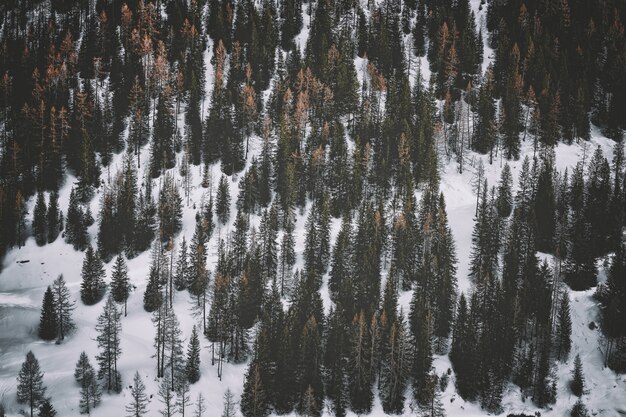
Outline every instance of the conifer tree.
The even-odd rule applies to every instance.
[[[269,415],[270,411],[267,397],[264,385],[263,386],[262,375],[260,365],[254,361],[252,361],[246,374],[240,405],[241,411],[244,417],[265,417]]]
[[[117,369],[117,364],[119,357],[122,353],[120,345],[121,319],[121,313],[117,308],[112,296],[109,296],[104,307],[103,311],[97,320],[96,329],[98,333],[97,340],[100,352],[96,357],[99,366],[98,379],[102,379],[107,392],[113,391],[118,393],[122,390],[121,380],[121,376]]]
[[[192,384],[198,381],[200,377],[200,344],[197,332],[196,326],[193,326],[192,332],[188,347],[187,353],[187,357],[185,367],[185,372],[187,380]]]
[[[47,239],[49,244],[55,241],[63,227],[62,222],[62,215],[59,208],[58,201],[58,192],[51,192],[49,198],[47,216]]]
[[[146,389],[144,384],[138,371],[136,371],[133,380],[133,384],[131,387],[131,401],[125,408],[127,417],[143,417],[147,412],[148,405],[150,401],[146,393]]]
[[[582,362],[579,354],[577,354],[574,361],[574,367],[572,371],[572,379],[570,383],[570,388],[573,394],[579,397],[581,397],[584,392],[585,386],[584,375],[583,373]]]
[[[202,393],[199,393],[197,398],[196,401],[196,408],[195,406],[193,417],[203,417],[206,410],[206,407]]]
[[[175,397],[175,391],[171,388],[172,384],[172,378],[167,372],[162,379],[159,385],[158,393],[159,401],[163,404],[163,408],[159,411],[162,417],[171,417],[175,414],[176,410]]]
[[[65,235],[67,243],[73,244],[75,250],[84,250],[87,245],[87,227],[85,218],[85,214],[80,204],[79,198],[75,189],[72,189],[70,195],[69,205],[66,218],[66,230]]]
[[[557,357],[560,361],[566,359],[571,349],[571,338],[572,324],[570,314],[570,309],[569,296],[567,291],[565,291],[562,296],[558,311],[557,324],[557,338],[556,343]]]
[[[497,206],[498,214],[503,218],[507,218],[511,214],[513,201],[512,194],[512,179],[510,167],[508,163],[505,163],[504,167],[502,170],[500,180],[498,187],[497,198],[496,202]]]
[[[163,302],[163,296],[161,286],[161,280],[160,273],[158,265],[156,265],[154,261],[150,269],[150,272],[143,300],[144,310],[148,312],[152,312],[157,310],[161,306]]]
[[[39,191],[37,194],[36,202],[33,214],[33,220],[32,225],[34,237],[36,242],[38,246],[43,246],[47,241],[47,209],[43,192]]]
[[[187,288],[187,281],[189,274],[189,268],[187,256],[188,256],[187,243],[184,235],[183,238],[178,256],[175,270],[174,283],[176,290],[181,291]]]
[[[72,312],[75,308],[75,302],[70,299],[70,292],[66,285],[63,275],[59,275],[54,281],[52,287],[54,295],[56,308],[56,318],[58,334],[57,344],[64,339],[66,335],[75,329],[75,324],[72,318]]]
[[[579,398],[575,404],[574,405],[570,413],[570,417],[589,417],[589,413],[585,404],[583,403],[582,398]]]
[[[106,287],[104,280],[105,273],[102,261],[91,245],[88,245],[83,263],[81,275],[82,276],[81,289],[81,299],[85,305],[92,305],[98,303],[103,297]]]
[[[58,333],[57,308],[55,301],[54,294],[51,287],[48,286],[43,299],[39,327],[39,337],[44,340],[52,340],[56,338]]]
[[[49,399],[45,399],[41,404],[39,407],[39,410],[38,417],[55,417],[57,414],[56,410],[53,407]],[[0,416],[1,415],[3,414],[0,412]]]
[[[221,417],[236,417],[237,413],[236,412],[236,404],[234,400],[234,396],[228,387],[224,394],[223,399],[223,411]]]
[[[217,191],[216,200],[216,213],[219,224],[225,225],[228,221],[230,217],[230,188],[225,175],[222,175],[219,182]]]
[[[39,363],[32,351],[28,351],[17,378],[17,401],[21,404],[27,404],[30,408],[30,416],[34,417],[34,411],[44,400],[46,388],[43,384],[43,374],[40,369]]]
[[[126,262],[120,253],[116,259],[112,273],[111,294],[117,303],[124,303],[124,316],[127,316],[127,302],[130,291],[130,286]]]
[[[100,403],[101,397],[101,389],[96,377],[95,372],[89,361],[89,359],[84,351],[83,351],[76,366],[74,375],[81,387],[79,401],[79,412],[82,414],[90,414],[91,409],[95,408]]]

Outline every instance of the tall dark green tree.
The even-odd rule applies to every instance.
[[[57,312],[57,307],[55,301],[54,294],[51,287],[49,285],[44,295],[41,312],[39,327],[39,337],[44,340],[52,340],[56,338],[58,333]]]

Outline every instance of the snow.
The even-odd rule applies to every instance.
[[[7,409],[7,415],[14,416],[23,408],[15,401],[16,377],[28,349],[34,352],[45,374],[44,381],[59,416],[78,416],[79,388],[73,377],[74,366],[82,350],[86,351],[94,365],[97,352],[95,324],[105,301],[87,307],[79,301],[80,273],[84,254],[75,250],[60,237],[53,243],[39,248],[30,237],[23,248],[8,251],[0,276],[0,399]],[[626,414],[626,376],[617,374],[604,367],[600,344],[601,332],[588,328],[591,321],[598,323],[599,308],[592,297],[593,289],[585,292],[570,292],[573,346],[569,361],[558,365],[558,400],[550,410],[538,410],[529,400],[523,402],[517,389],[511,385],[506,389],[503,406],[507,412],[541,413],[548,416],[566,416],[576,400],[569,392],[568,385],[574,356],[579,353],[582,359],[589,393],[584,395],[585,402],[593,414],[610,417]],[[133,374],[138,369],[151,399],[148,416],[157,416],[161,405],[157,398],[158,384],[153,344],[154,330],[149,315],[143,309],[143,297],[150,265],[150,250],[128,261],[129,279],[136,288],[128,300],[128,316],[122,318],[121,355],[119,366],[124,388],[120,394],[103,395],[102,403],[91,412],[94,417],[120,415],[128,402]],[[456,161],[441,161],[441,189],[445,196],[450,224],[454,235],[459,262],[457,275],[459,292],[471,292],[471,283],[467,278],[476,200],[472,182],[479,159],[483,159],[486,177],[490,185],[497,185],[502,167],[499,157],[490,165],[487,157],[467,152],[463,174],[459,174]],[[77,303],[74,315],[78,330],[60,345],[39,340],[36,336],[42,297],[46,288],[62,272]],[[246,365],[225,364],[221,382],[211,362],[210,344],[202,338],[201,365],[201,380],[191,387],[190,397],[193,402],[201,391],[210,417],[221,414],[223,394],[229,387],[238,400],[242,390]],[[191,193],[188,204],[182,188],[183,181],[176,168],[170,171],[181,188],[183,200],[183,230],[177,237],[177,248],[184,235],[190,242],[195,226],[195,215],[221,176],[219,163],[210,167],[211,187],[205,189],[200,186],[203,174],[201,167],[191,167]],[[596,146],[600,146],[607,157],[611,159],[613,142],[605,138],[594,126],[590,144],[558,145],[556,149],[556,167],[560,170],[575,166],[584,154],[590,157]],[[455,393],[453,373],[441,399],[449,416],[485,416],[478,405],[464,401]],[[219,243],[233,228],[240,175],[231,178],[231,223],[222,227],[217,227],[209,243],[208,267],[212,270],[216,262]],[[180,321],[184,338],[188,339],[193,325],[198,323],[191,310],[191,301],[186,291],[175,294],[174,308]],[[302,269],[306,218],[310,208],[310,202],[303,213],[297,212],[295,233],[297,258],[295,268]],[[528,140],[522,144],[522,159],[509,162],[515,188],[524,156],[533,156],[532,142]],[[208,51],[205,55],[206,73],[204,111],[206,116],[214,75]],[[303,28],[295,42],[303,52],[308,38],[311,18],[307,13],[308,5],[303,5]],[[66,210],[74,177],[68,176],[59,194],[59,206]],[[434,366],[439,376],[450,368],[448,356],[436,356]],[[261,151],[262,140],[254,135],[250,140],[248,162]],[[354,60],[359,82],[364,83],[367,60],[358,57]],[[325,275],[321,292],[325,312],[332,306]],[[471,0],[477,23],[483,26],[486,10],[478,10],[478,0]],[[399,298],[400,307],[408,314],[411,292],[403,292]],[[142,169],[139,174],[139,183],[144,181],[143,169],[150,155],[147,145],[141,152]],[[122,165],[121,154],[114,156],[109,173],[114,175]],[[493,52],[485,41],[483,72],[493,57]],[[427,58],[420,58],[422,76],[427,81],[430,75]],[[97,215],[102,189],[89,204],[93,215]],[[335,240],[341,221],[333,218],[331,229],[331,243]],[[377,396],[372,416],[384,415]],[[416,416],[408,399],[404,416]],[[94,246],[97,228],[95,224],[88,229]],[[108,282],[113,265],[112,261],[105,265]],[[251,216],[251,224],[258,229],[259,216]],[[159,180],[155,180],[153,195],[158,196]],[[182,135],[183,114],[181,110],[178,123]],[[30,213],[34,205],[34,197],[28,203]],[[108,177],[106,170],[102,177],[105,183]],[[483,34],[486,42],[487,30],[483,27]],[[324,415],[332,415],[327,408]]]

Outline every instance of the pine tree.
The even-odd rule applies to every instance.
[[[244,417],[265,417],[269,415],[270,411],[267,397],[264,385],[263,385],[260,365],[254,361],[252,361],[246,374],[240,405],[241,411]]]
[[[567,291],[565,291],[562,296],[558,312],[557,333],[556,347],[557,351],[557,357],[560,361],[566,359],[571,349],[571,338],[572,324],[570,314],[570,310],[569,295]]]
[[[188,347],[187,354],[187,358],[185,368],[185,372],[187,380],[192,384],[198,381],[200,377],[200,345],[197,332],[196,326],[193,326],[192,332]]]
[[[125,408],[127,417],[143,417],[147,412],[148,405],[150,401],[145,391],[146,389],[144,384],[138,371],[136,371],[133,380],[133,384],[131,387],[131,401]]]
[[[83,350],[75,369],[75,378],[81,387],[79,405],[79,410],[81,414],[90,414],[90,410],[98,405],[101,399],[101,390],[94,370],[89,361],[89,358]]]
[[[585,386],[584,375],[583,373],[582,362],[579,354],[577,354],[574,361],[574,368],[572,372],[572,379],[570,383],[570,388],[573,394],[579,397],[583,396]]]
[[[56,313],[57,309],[52,289],[49,285],[44,295],[40,317],[39,332],[39,337],[44,340],[52,340],[56,338],[58,333],[58,326]]]
[[[57,344],[64,339],[66,335],[75,329],[75,324],[72,318],[72,312],[75,308],[75,302],[70,299],[70,292],[66,285],[63,275],[59,275],[54,281],[52,287],[54,295],[56,308],[56,318],[58,334]]]
[[[513,201],[512,194],[512,179],[510,167],[508,163],[506,163],[501,173],[500,181],[498,186],[497,199],[496,201],[498,213],[502,218],[507,218],[511,214]]]
[[[167,242],[179,232],[182,226],[182,200],[172,175],[166,174],[159,196],[158,212],[159,222],[159,235],[161,242]]]
[[[163,405],[164,408],[159,411],[162,417],[172,417],[175,413],[176,409],[175,402],[175,392],[172,388],[172,378],[167,372],[159,384],[158,396],[160,401]]]
[[[189,393],[190,389],[189,382],[183,377],[178,383],[176,389],[176,410],[180,412],[183,417],[185,416],[185,411],[190,404],[190,398]]]
[[[570,417],[589,417],[589,413],[586,406],[583,402],[581,398],[580,397],[574,405],[570,413]]]
[[[30,416],[34,417],[34,411],[44,400],[46,388],[43,384],[43,374],[40,369],[39,363],[32,351],[29,351],[26,356],[26,359],[23,363],[17,378],[18,383],[17,388],[17,401],[21,404],[27,403],[30,408]]]
[[[58,201],[58,192],[52,192],[49,197],[47,216],[47,237],[48,243],[52,243],[58,238],[59,232],[63,229],[62,220],[62,215],[59,208]]]
[[[75,367],[74,376],[76,381],[81,385],[89,382],[89,378],[95,376],[95,372],[93,368],[85,351],[82,351],[80,355]]]
[[[43,192],[39,191],[37,194],[36,204],[34,209],[32,227],[36,242],[38,246],[43,246],[47,241],[47,209]]]
[[[121,253],[116,259],[113,269],[111,287],[111,294],[117,303],[124,303],[124,316],[127,316],[127,302],[130,291],[130,285],[128,277],[128,273],[126,263]]]
[[[85,219],[85,213],[80,205],[80,201],[76,191],[72,188],[70,195],[69,205],[66,218],[66,230],[65,235],[67,243],[73,244],[74,249],[79,250],[84,250],[87,245],[87,227]]]
[[[56,410],[53,407],[49,399],[45,399],[41,404],[39,407],[39,410],[38,417],[55,417],[57,414]],[[0,416],[2,415],[1,408],[0,409]]]
[[[163,325],[163,339],[162,362],[167,373],[170,377],[171,386],[170,387],[173,391],[177,389],[182,380],[186,379],[184,363],[184,354],[182,342],[182,334],[179,322],[176,315],[172,309],[168,309],[165,314]]]
[[[189,268],[187,256],[188,256],[187,243],[185,237],[183,237],[176,265],[174,280],[174,285],[177,291],[181,291],[187,288],[187,280],[189,273]]]
[[[117,362],[122,352],[120,346],[121,318],[121,313],[117,308],[112,296],[109,296],[104,307],[103,311],[97,320],[96,329],[98,333],[97,340],[100,352],[96,357],[99,366],[98,379],[102,379],[105,386],[108,392],[113,391],[119,393],[122,388],[120,374],[117,369]]]
[[[88,245],[83,263],[81,275],[82,276],[81,289],[81,299],[85,305],[92,305],[98,303],[103,297],[106,287],[104,281],[105,273],[102,261],[91,245]]]
[[[161,306],[163,302],[163,296],[161,286],[161,281],[159,268],[154,261],[150,269],[150,272],[143,300],[144,310],[148,312],[152,312],[157,310]]]
[[[196,402],[196,407],[194,411],[193,417],[204,417],[204,412],[206,411],[206,407],[202,393],[199,393]]]
[[[230,188],[225,175],[222,175],[219,182],[217,191],[216,200],[216,213],[219,224],[225,225],[228,221],[230,216]]]
[[[224,401],[223,402],[223,408],[222,417],[236,417],[236,403],[234,400],[234,396],[228,387],[223,397]]]

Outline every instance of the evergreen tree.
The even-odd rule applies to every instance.
[[[498,214],[503,218],[507,218],[511,214],[513,201],[512,194],[512,179],[510,167],[508,163],[505,163],[504,167],[502,170],[500,180],[498,187],[497,198],[496,202],[497,206]]]
[[[56,317],[58,336],[57,344],[64,339],[66,335],[75,329],[75,324],[72,318],[72,312],[75,308],[75,302],[70,299],[70,292],[66,285],[63,275],[59,275],[54,281],[52,287],[54,295],[56,308]]]
[[[182,201],[178,189],[171,174],[166,174],[159,196],[158,212],[159,222],[159,235],[161,242],[167,242],[179,232],[182,226]]]
[[[103,311],[97,320],[96,329],[98,333],[97,340],[100,352],[96,357],[99,366],[98,379],[102,379],[107,392],[113,391],[118,393],[122,390],[121,380],[121,376],[117,369],[117,363],[122,351],[120,346],[121,318],[121,313],[117,308],[112,296],[109,296],[104,307]]]
[[[58,192],[52,192],[49,197],[47,216],[47,237],[48,243],[52,243],[58,238],[59,232],[63,229],[62,220],[62,215],[59,208],[58,201]]]
[[[570,417],[589,417],[589,413],[585,404],[583,403],[582,398],[579,398],[575,404],[574,405],[570,413]]]
[[[187,245],[185,237],[183,237],[176,265],[174,280],[174,284],[175,288],[179,291],[183,290],[187,288],[187,280],[189,273],[189,268],[187,256],[188,256],[187,249]]]
[[[117,303],[124,303],[124,316],[127,316],[127,302],[130,291],[130,285],[126,263],[121,254],[117,256],[113,269],[111,287],[111,294]]]
[[[241,411],[244,417],[265,417],[269,415],[270,411],[267,397],[264,385],[263,385],[260,365],[254,361],[252,361],[246,375],[240,405]]]
[[[80,204],[79,198],[75,189],[72,189],[70,195],[69,205],[66,218],[66,230],[65,235],[67,243],[73,244],[74,249],[79,250],[84,250],[87,245],[87,227],[85,218],[85,214]]]
[[[138,371],[136,371],[133,380],[133,384],[131,387],[131,401],[125,408],[127,417],[143,417],[147,412],[148,405],[150,401],[146,393],[146,389],[144,384]]]
[[[225,175],[222,175],[219,182],[217,191],[216,200],[216,213],[219,224],[225,225],[228,221],[230,216],[230,188]]]
[[[55,417],[57,414],[56,410],[53,407],[49,399],[45,399],[41,404],[39,407],[39,410],[38,417]],[[2,415],[1,411],[0,415]]]
[[[17,401],[21,404],[27,404],[30,408],[30,416],[34,417],[34,412],[44,400],[46,388],[43,384],[43,374],[40,369],[39,363],[32,351],[29,351],[26,356],[26,359],[23,363],[17,378]]]
[[[48,286],[43,299],[39,327],[39,337],[44,340],[52,340],[56,338],[58,333],[57,308],[55,301],[54,294],[51,287]]]
[[[33,220],[32,225],[34,237],[36,242],[38,246],[43,246],[47,241],[47,209],[43,192],[39,191],[37,194],[37,198],[33,214]]]
[[[185,367],[185,372],[187,380],[192,384],[198,381],[200,377],[200,343],[199,341],[196,327],[194,325],[188,347],[187,353],[187,357]]]
[[[76,366],[74,375],[81,387],[79,401],[79,412],[82,414],[90,414],[91,409],[95,408],[100,403],[101,397],[101,390],[94,371],[85,352],[83,351]]]
[[[83,263],[81,275],[82,277],[81,288],[80,292],[83,303],[87,305],[92,305],[98,303],[102,298],[106,290],[106,286],[104,281],[105,273],[104,267],[102,261],[91,245],[88,245]]]
[[[573,394],[579,397],[583,395],[585,387],[584,375],[583,373],[582,362],[579,354],[577,354],[574,361],[574,368],[572,372],[572,379],[570,383],[570,388]]]
[[[144,310],[148,312],[152,312],[157,310],[161,306],[163,302],[163,296],[161,286],[161,280],[159,268],[154,261],[150,269],[150,272],[143,300]]]
[[[569,295],[567,291],[565,291],[562,296],[558,311],[557,324],[556,342],[557,358],[560,360],[566,359],[571,349],[571,338],[572,324],[570,314],[570,310]]]

